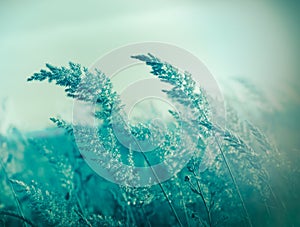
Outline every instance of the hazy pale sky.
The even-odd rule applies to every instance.
[[[235,82],[241,82],[262,92],[265,97],[264,101],[255,98],[251,106],[256,108],[254,112],[261,109],[266,108],[270,111],[282,111],[287,104],[299,105],[299,82],[298,78],[299,68],[299,28],[298,7],[294,1],[287,1],[283,4],[272,1],[214,1],[129,1],[54,1],[0,1],[0,100],[6,99],[6,113],[0,112],[0,120],[2,129],[11,123],[24,130],[35,130],[50,125],[49,117],[60,115],[67,119],[71,119],[72,113],[72,101],[65,97],[62,89],[46,83],[27,83],[26,78],[44,67],[45,62],[60,66],[65,65],[71,60],[89,66],[99,58],[111,50],[130,43],[149,41],[159,41],[173,44],[188,50],[204,62],[219,83],[225,94],[243,103],[249,99],[243,87],[237,86]]]

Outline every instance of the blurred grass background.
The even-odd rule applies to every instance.
[[[170,43],[186,49],[203,61],[219,83],[227,101],[237,108],[241,115],[259,125],[276,141],[279,147],[293,162],[294,168],[299,169],[299,152],[300,148],[299,123],[300,112],[299,87],[300,32],[299,1],[205,1],[93,1],[89,0],[80,2],[70,1],[7,1],[1,0],[0,6],[0,99],[2,106],[0,113],[0,129],[3,134],[11,123],[23,131],[40,130],[51,125],[49,117],[60,115],[64,119],[70,120],[72,116],[72,101],[65,97],[62,89],[46,84],[27,83],[26,78],[42,68],[46,62],[56,65],[66,65],[69,60],[88,66],[100,57],[111,50],[129,43],[148,41],[157,41]],[[291,201],[294,215],[299,213],[298,201]]]

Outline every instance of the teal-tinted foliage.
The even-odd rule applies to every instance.
[[[211,121],[211,109],[204,90],[197,87],[189,72],[184,72],[152,55],[133,56],[151,67],[151,73],[163,83],[167,83],[173,87],[164,91],[169,98],[189,109],[193,116],[182,117],[177,112],[169,111],[174,119],[174,130],[164,131],[147,122],[136,125],[124,121],[121,101],[109,78],[99,71],[92,73],[78,64],[70,63],[68,67],[57,67],[47,64],[47,70],[42,70],[30,77],[27,81],[42,81],[47,80],[65,88],[66,95],[74,99],[94,103],[96,107],[95,118],[99,121],[98,134],[104,148],[113,154],[116,159],[130,166],[139,165],[150,165],[152,161],[163,162],[173,155],[178,155],[178,162],[181,157],[176,152],[186,149],[192,149],[194,155],[180,172],[167,181],[153,186],[136,188],[128,186],[120,186],[103,179],[90,169],[76,146],[72,125],[62,119],[50,118],[56,125],[57,129],[46,129],[42,133],[22,135],[17,129],[11,128],[6,137],[0,136],[1,158],[1,176],[0,225],[19,224],[30,226],[166,226],[233,226],[274,225],[282,216],[278,216],[279,211],[285,212],[284,205],[272,188],[272,178],[283,163],[280,154],[259,129],[249,122],[240,120],[233,108],[227,107],[227,128],[222,127]],[[151,134],[163,139],[158,141],[155,136],[151,141],[155,146],[154,155],[135,157],[131,149],[123,146],[113,132],[111,110],[117,111],[120,126],[125,128],[126,134],[145,139]],[[183,124],[189,128],[188,136],[180,137],[177,126]],[[93,91],[93,95],[83,92],[86,88]],[[134,173],[124,173],[124,177],[132,177]]]

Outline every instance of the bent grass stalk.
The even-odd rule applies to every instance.
[[[230,176],[238,194],[240,200],[248,222],[251,227],[253,226],[247,209],[243,198],[239,189],[238,185],[230,167],[226,157],[221,146],[217,137],[215,137],[215,141],[216,141],[218,147],[223,159],[226,166],[229,172]]]
[[[221,158],[219,160],[225,164],[223,172],[226,173],[227,181],[233,181],[230,186],[233,191],[237,193],[236,198],[238,204],[241,203],[244,215],[243,216],[244,222],[246,218],[248,225],[252,227],[252,222],[244,200],[247,196],[242,196],[240,188],[236,179],[237,175],[232,168],[236,162],[228,160],[226,153],[226,148],[222,148],[220,141],[215,134],[219,129],[222,133],[225,129],[219,128],[208,119],[209,113],[206,107],[202,107],[205,94],[196,94],[193,92],[194,86],[192,78],[189,75],[181,74],[171,65],[158,59],[151,55],[145,56],[140,56],[133,57],[142,61],[151,66],[154,71],[150,72],[162,80],[161,81],[171,84],[175,89],[166,93],[173,97],[175,101],[182,101],[186,108],[192,108],[200,119],[190,122],[194,124],[197,123],[206,128],[210,135],[214,137],[216,145],[215,149],[219,151]],[[82,99],[82,101],[90,101],[84,94],[76,93],[76,88],[80,83],[81,77],[81,65],[70,64],[71,69],[61,69],[49,66],[50,72],[42,71],[28,80],[41,80],[49,79],[50,82],[54,80],[56,84],[67,88],[66,94],[74,99]],[[203,216],[199,220],[199,224],[212,226],[218,222],[213,223],[212,217],[213,213],[212,209],[213,203],[211,199],[205,199],[205,183],[197,179],[197,184],[191,186],[197,194],[199,194],[203,202],[204,210]],[[138,147],[146,164],[150,169],[159,187],[157,191],[158,193],[162,192],[163,196],[166,200],[171,211],[179,225],[184,226],[172,202],[158,176],[135,136],[133,136],[133,141]],[[105,74],[101,75],[101,80],[99,84],[93,85],[91,89],[95,89],[95,91],[101,91],[101,96],[106,104],[113,105],[116,103],[119,106],[117,95],[112,91],[109,79],[105,79]],[[102,138],[107,138],[115,142],[115,135],[109,131],[105,131]],[[103,116],[99,114],[99,119],[103,119],[110,114],[111,107],[104,107]],[[91,73],[88,78],[92,79],[84,81],[84,85],[88,85],[96,80]],[[77,201],[81,212],[76,214],[84,219],[81,215],[84,213],[79,201]],[[185,203],[183,205],[183,210],[187,219],[187,224],[189,225]],[[130,127],[121,116],[122,125]],[[201,133],[202,129],[198,128],[196,134]],[[150,225],[150,220],[146,217],[147,224]],[[132,222],[136,221],[132,213]],[[119,144],[113,143],[117,148]],[[131,213],[132,209],[125,211]],[[178,92],[182,88],[182,93]],[[193,172],[195,178],[196,172]],[[108,127],[110,126],[107,119]],[[144,209],[143,214],[146,215]],[[126,221],[130,222],[130,218]],[[238,154],[238,149],[235,154]],[[185,86],[181,86],[183,83]],[[259,168],[259,166],[253,168]],[[272,189],[270,188],[272,194]]]
[[[17,196],[13,186],[10,179],[9,178],[7,173],[5,169],[5,167],[2,161],[3,160],[0,160],[0,164],[6,180],[8,184],[14,198],[17,208],[19,215],[18,217],[22,220],[24,221],[26,227],[30,222],[26,221],[24,220],[27,220],[24,215],[20,202]],[[7,215],[9,215],[8,213]],[[16,215],[15,216],[16,218]]]
[[[176,220],[180,226],[183,226],[178,215],[167,194],[161,183],[159,178],[156,173],[147,157],[146,156],[143,150],[138,142],[134,136],[134,142],[136,143],[140,150],[144,159],[151,170],[155,178],[155,179],[158,183],[159,187],[160,187],[162,192],[168,203],[168,204],[176,219]],[[123,118],[122,119],[123,121]],[[126,122],[125,123],[126,125]]]

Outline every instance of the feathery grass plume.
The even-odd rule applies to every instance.
[[[107,164],[117,169],[121,168],[120,164],[122,151],[125,149],[119,142],[113,132],[112,125],[112,110],[114,109],[118,113],[114,118],[118,126],[124,128],[127,135],[135,134],[141,137],[147,134],[138,126],[131,126],[126,122],[120,110],[122,109],[121,103],[119,97],[112,89],[112,85],[109,79],[104,74],[97,70],[96,71],[96,75],[90,72],[85,68],[80,67],[78,64],[70,63],[70,69],[54,67],[48,64],[46,65],[49,71],[41,70],[40,73],[36,73],[27,80],[30,81],[37,80],[41,81],[46,79],[50,82],[54,82],[58,85],[66,87],[65,91],[69,97],[86,102],[91,102],[96,104],[96,108],[95,117],[101,121],[102,123],[98,129],[98,138],[93,138],[100,140],[105,151],[114,153],[115,160],[108,160]],[[133,175],[129,172],[125,172],[125,175],[118,175],[117,177],[125,180],[133,180],[138,177]],[[81,141],[76,140],[79,143],[86,144],[87,149],[91,144],[85,142],[91,140],[86,137],[86,133],[82,131]],[[52,119],[58,126],[66,127],[63,122]],[[170,202],[169,204],[176,217],[176,212]],[[144,157],[148,166],[151,166],[145,155]],[[161,188],[167,200],[167,195],[162,188]],[[99,155],[103,156],[105,152],[101,152]],[[81,128],[77,128],[80,134],[81,133]],[[95,148],[95,150],[102,150],[104,149],[99,149]],[[73,75],[75,78],[71,79]]]
[[[192,117],[198,117],[199,121],[203,120],[207,120],[210,114],[209,111],[209,107],[206,95],[204,90],[196,87],[196,84],[189,72],[180,72],[177,68],[166,62],[162,61],[153,55],[149,53],[148,55],[141,55],[133,56],[131,57],[144,62],[152,68],[151,73],[155,76],[159,78],[163,82],[168,83],[174,87],[170,90],[163,90],[166,94],[174,100],[195,111],[195,116]]]
[[[64,122],[64,120],[52,117],[50,119],[58,128],[62,128],[62,129],[66,130],[67,134],[71,135],[72,137],[74,136],[73,133],[73,129],[71,124],[66,122],[65,120]]]
[[[238,116],[229,120],[240,127],[236,129],[221,128],[212,121],[212,108],[209,103],[205,90],[197,87],[191,76],[188,72],[182,72],[170,64],[162,61],[152,54],[132,56],[152,67],[151,73],[165,83],[169,84],[172,88],[164,91],[170,99],[184,107],[180,111],[189,110],[187,116],[174,111],[169,111],[179,125],[188,131],[182,135],[177,125],[174,130],[163,130],[150,122],[135,124],[130,123],[125,116],[119,96],[113,89],[111,81],[101,72],[97,70],[93,73],[78,64],[70,63],[69,68],[46,65],[49,70],[42,70],[31,77],[27,81],[40,81],[47,80],[65,88],[66,96],[85,102],[94,104],[96,109],[94,116],[98,123],[95,133],[85,133],[95,130],[88,127],[82,128],[73,126],[61,119],[50,118],[58,127],[64,128],[72,139],[69,141],[72,148],[71,154],[57,155],[49,151],[55,147],[40,146],[41,151],[48,157],[48,161],[55,166],[55,170],[65,191],[61,190],[57,192],[46,185],[41,185],[36,183],[26,184],[22,181],[16,180],[11,181],[16,187],[20,187],[20,191],[28,195],[32,208],[36,212],[49,224],[58,224],[63,225],[78,222],[84,225],[146,225],[157,224],[159,220],[168,225],[205,226],[228,225],[251,225],[251,214],[247,209],[254,205],[249,202],[255,194],[256,200],[267,203],[271,189],[268,185],[268,173],[265,167],[265,163],[272,147],[265,136],[254,126],[250,124],[240,124]],[[109,183],[109,192],[111,199],[107,204],[113,203],[111,211],[93,203],[90,198],[101,203],[101,199],[97,200],[98,195],[95,189],[108,183],[94,174],[87,166],[78,152],[74,137],[74,129],[82,135],[80,140],[76,142],[81,144],[81,148],[87,149],[104,150],[98,153],[100,159],[105,156],[110,157],[105,164],[118,169],[122,162],[132,167],[143,160],[145,167],[162,162],[170,168],[176,169],[178,164],[188,152],[192,152],[193,156],[185,168],[167,181],[151,187],[138,188],[122,186],[119,191]],[[133,151],[138,150],[143,151],[137,140],[146,140],[155,148],[152,154],[140,153],[138,159]],[[131,170],[115,177],[126,180],[135,180],[138,176]],[[172,216],[165,212],[152,212],[167,207],[171,210]],[[102,149],[92,142],[100,139]],[[47,201],[51,200],[48,208],[42,209]],[[114,130],[118,130],[119,136],[115,135]],[[58,207],[63,210],[59,215]],[[216,139],[216,133],[221,136]],[[129,144],[128,148],[123,144]],[[168,160],[177,160],[172,162]]]
[[[228,191],[231,195],[235,190],[238,195],[237,199],[241,200],[242,206],[249,224],[252,225],[250,216],[246,207],[245,200],[249,189],[255,189],[262,193],[263,199],[266,199],[267,195],[266,183],[260,179],[262,178],[266,179],[267,174],[261,164],[265,160],[257,149],[255,152],[252,147],[245,141],[232,132],[217,125],[210,121],[209,113],[210,109],[204,91],[200,89],[200,93],[196,92],[195,82],[191,78],[190,74],[186,72],[182,73],[176,68],[168,63],[162,61],[153,55],[149,54],[145,55],[132,56],[135,58],[144,62],[152,68],[151,73],[159,78],[163,82],[169,83],[174,86],[171,90],[164,90],[170,98],[193,110],[194,118],[188,119],[180,119],[190,125],[196,127],[198,131],[199,141],[202,145],[196,153],[196,158],[191,160],[191,164],[188,168],[195,180],[194,184],[188,176],[184,179],[189,183],[191,190],[200,196],[205,208],[205,212],[207,215],[206,222],[210,227],[214,224],[211,216],[212,212],[211,209],[218,203],[212,202],[212,195],[215,197],[217,189],[213,187],[203,191],[202,187],[203,181],[202,173],[194,166],[200,166],[199,162],[203,159],[201,151],[209,149],[220,150],[221,159],[217,162],[219,155],[215,155],[215,161],[211,164],[217,166],[213,173],[215,179],[219,180],[222,175],[227,172],[232,181],[232,183]],[[266,141],[266,138],[255,128],[249,124],[252,134],[256,136],[256,140],[260,145],[260,147],[266,150],[270,147]],[[221,133],[224,144],[221,146],[220,142],[217,138],[213,144],[208,144],[209,139],[213,136],[216,131]],[[223,187],[228,185],[228,176],[226,176]],[[224,165],[228,172],[223,169],[220,171],[218,166]],[[211,198],[205,198],[205,191],[207,191]],[[213,183],[205,182],[204,188]],[[224,194],[223,198],[226,198]]]
[[[45,221],[47,225],[54,225],[63,226],[79,223],[80,216],[75,212],[76,207],[73,207],[75,203],[66,201],[63,197],[58,194],[49,191],[34,181],[29,185],[23,182],[23,181],[11,179],[10,181],[18,188],[17,191],[25,196],[25,199],[28,198],[30,207],[35,217],[44,222]]]
[[[92,226],[96,224],[100,224],[103,226],[121,226],[121,222],[117,222],[110,217],[105,217],[101,215],[93,214],[89,215],[88,217],[84,217],[79,209],[76,205],[75,201],[71,199],[67,199],[58,193],[48,190],[34,181],[29,184],[24,183],[23,181],[11,179],[11,182],[18,187],[19,193],[23,193],[27,198],[29,202],[29,205],[41,224],[53,226],[53,225],[60,226]]]

